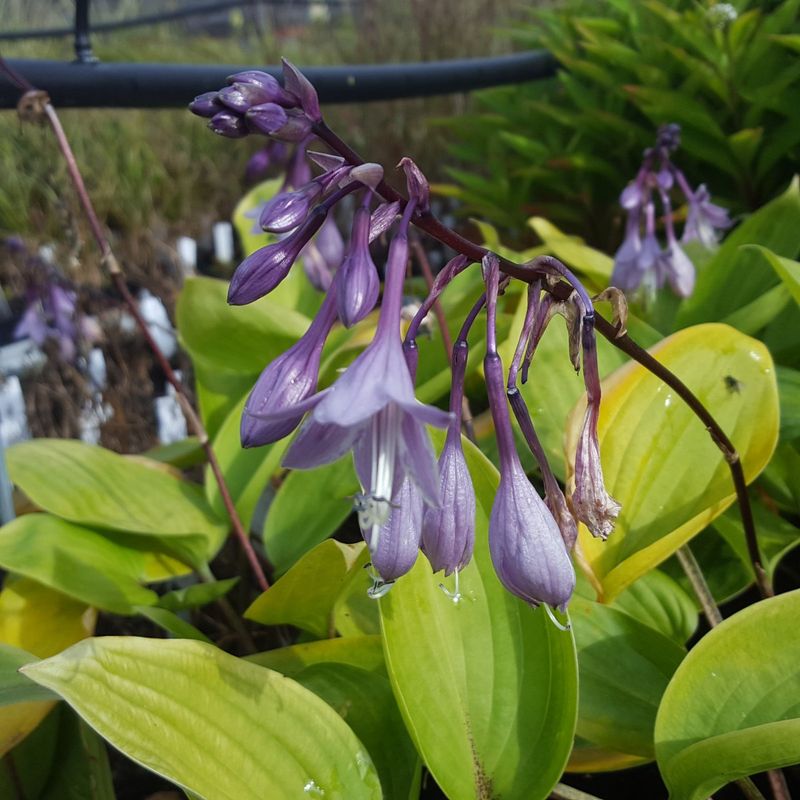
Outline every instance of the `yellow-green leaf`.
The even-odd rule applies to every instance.
[[[315,796],[345,800],[375,800],[382,796],[378,779],[366,750],[346,724],[325,702],[287,677],[229,655],[212,646],[197,641],[144,639],[136,637],[104,637],[85,641],[56,656],[24,668],[27,677],[57,692],[98,732],[125,755],[206,800],[262,800],[272,798]]]
[[[13,445],[7,452],[9,473],[13,482],[41,509],[71,522],[148,536],[151,549],[163,549],[198,563],[204,562],[216,553],[226,534],[226,525],[212,514],[199,487],[165,472],[155,469],[100,447],[72,440],[38,439]]]
[[[0,641],[26,651],[39,658],[48,657],[92,633],[96,620],[96,612],[85,605],[27,578],[7,577],[0,595]],[[6,753],[35,729],[53,707],[53,701],[34,701],[18,703],[4,708],[0,714],[0,756]]]
[[[699,421],[673,390],[638,364],[631,361],[604,380],[599,427],[602,463],[608,490],[623,505],[615,530],[606,542],[592,538],[582,526],[579,537],[579,550],[601,596],[609,601],[640,576],[666,559],[726,509],[735,497],[728,466]],[[717,323],[696,326],[679,332],[657,344],[650,352],[687,384],[719,422],[739,451],[747,481],[752,481],[767,464],[777,443],[779,418],[776,380],[771,356],[763,344],[727,326]],[[573,463],[585,400],[580,402],[571,415],[566,435],[568,463]]]
[[[749,606],[723,622],[703,638],[691,651],[675,673],[663,697],[655,728],[656,755],[664,779],[674,800],[702,800],[727,783],[748,775],[800,762],[800,639],[793,635],[800,612],[800,591],[793,591]]]
[[[365,635],[321,640],[293,645],[263,652],[248,656],[247,660],[289,676],[294,676],[310,665],[322,663],[337,663],[350,665],[371,671],[385,671],[381,635]]]
[[[245,617],[267,625],[291,624],[303,629],[320,638],[331,637],[334,633],[334,609],[337,599],[345,586],[346,579],[365,549],[364,544],[345,544],[329,539],[316,546],[296,563],[272,586],[258,597],[245,612]],[[362,566],[365,557],[361,557]]]
[[[761,253],[773,268],[780,279],[787,288],[796,302],[800,305],[800,262],[780,256],[767,248],[755,245],[748,247]]]

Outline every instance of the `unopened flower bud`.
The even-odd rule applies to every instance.
[[[311,124],[307,116],[303,113],[294,109],[286,109],[275,103],[265,103],[251,107],[247,112],[246,117],[248,123],[254,130],[282,141],[293,142],[300,142],[310,134]]]
[[[233,111],[228,110],[224,110],[215,114],[209,121],[208,126],[214,133],[229,138],[242,138],[248,135],[250,132],[243,118]]]
[[[335,280],[337,287],[338,311],[342,323],[347,327],[351,327],[369,314],[376,305],[380,289],[380,280],[374,263],[370,255],[368,237],[369,233],[370,213],[368,208],[362,205],[356,210],[348,250],[338,270]]]
[[[430,210],[430,190],[428,182],[424,175],[414,161],[407,157],[403,157],[398,165],[405,171],[409,199],[416,201],[417,210],[424,213]]]
[[[416,561],[420,543],[423,509],[423,499],[418,489],[409,477],[405,477],[392,500],[389,519],[379,529],[368,525],[363,532],[370,551],[372,565],[384,584],[389,584],[409,571]]]
[[[324,214],[310,216],[304,224],[289,236],[282,240],[266,246],[249,255],[237,268],[232,277],[228,293],[228,303],[235,305],[243,305],[254,301],[273,290],[286,276],[302,250],[324,221]]]
[[[220,102],[217,91],[213,91],[204,93],[196,97],[189,105],[189,110],[193,113],[201,117],[210,118],[221,111],[225,110],[225,106]]]
[[[247,70],[227,77],[228,83],[233,85],[240,84],[245,84],[255,87],[263,98],[260,102],[273,102],[288,108],[297,107],[297,100],[284,89],[274,77],[265,72],[253,70]]]
[[[284,85],[286,90],[296,98],[306,116],[313,122],[319,122],[322,118],[317,93],[310,81],[288,60],[282,58]]]
[[[437,507],[426,507],[423,518],[422,533],[423,549],[434,572],[444,569],[446,575],[463,568],[471,559],[474,547],[476,502],[474,489],[462,448],[461,437],[461,404],[468,351],[467,342],[462,340],[456,343],[453,349],[453,384],[451,389],[450,410],[453,415],[444,447],[438,462],[439,470],[441,505]]]
[[[326,298],[319,312],[308,330],[298,342],[268,365],[261,374],[246,402],[241,421],[241,441],[243,447],[260,446],[274,442],[290,434],[302,420],[305,411],[284,417],[281,412],[289,412],[316,389],[319,372],[320,360],[325,341],[336,318],[335,294],[331,293]]]

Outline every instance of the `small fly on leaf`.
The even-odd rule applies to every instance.
[[[734,393],[739,394],[744,384],[732,375],[726,375],[723,379],[725,386],[729,393],[733,394]]]

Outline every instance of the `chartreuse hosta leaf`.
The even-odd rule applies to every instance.
[[[154,592],[140,585],[137,578],[144,570],[145,553],[119,544],[94,530],[74,524],[48,514],[35,513],[18,517],[0,529],[0,565],[8,570],[24,575],[87,604],[118,614],[133,614],[135,605],[147,606],[156,602],[157,596]]]
[[[85,605],[27,578],[17,577],[6,577],[0,597],[0,641],[36,658],[46,658],[93,633],[97,613]],[[0,757],[22,740],[37,727],[53,706],[53,700],[32,701],[26,696],[20,696],[20,702],[5,706],[0,713]]]
[[[242,448],[240,436],[240,425],[246,395],[228,414],[214,438],[213,447],[235,506],[245,529],[249,529],[257,504],[274,473],[279,469],[282,456],[289,442],[289,437],[265,447]],[[206,467],[205,480],[205,492],[209,505],[219,517],[225,518],[226,512],[218,484],[210,467]]]
[[[556,629],[542,610],[534,610],[507,592],[498,581],[490,562],[487,538],[487,521],[498,480],[497,471],[476,448],[465,441],[466,455],[477,493],[476,556],[461,575],[462,602],[456,603],[438,587],[443,580],[452,592],[454,579],[432,574],[427,560],[421,555],[413,569],[379,602],[388,672],[409,731],[427,767],[450,800],[502,797],[506,800],[535,800],[547,797],[562,772],[572,745],[577,703],[576,659],[572,634]]]
[[[663,693],[673,673],[685,655],[684,648],[662,634],[620,610],[576,596],[571,603],[570,609],[578,653],[580,697],[577,731],[580,736],[595,745],[632,756],[650,759],[654,757],[653,732],[657,710]]]
[[[198,360],[205,366],[239,373],[258,374],[268,362],[286,349],[304,333],[310,323],[308,317],[278,302],[273,294],[247,306],[228,306],[227,299],[228,282],[206,277],[194,277],[186,280],[176,307],[176,321],[181,341],[194,360]]]
[[[334,663],[350,665],[369,671],[385,672],[385,668],[381,637],[377,635],[365,635],[306,642],[267,651],[248,656],[247,660],[289,676],[293,677],[310,666],[321,663]]]
[[[128,459],[103,448],[71,440],[39,439],[13,445],[7,452],[9,472],[12,480],[39,508],[71,522],[148,536],[153,549],[165,549],[196,564],[204,563],[216,553],[226,534],[226,525],[212,513],[205,500],[201,488],[164,472],[158,462],[153,463],[159,468],[150,468],[138,460]]]
[[[334,533],[352,511],[352,496],[360,490],[351,456],[347,456],[335,462],[314,470],[292,470],[277,492],[266,517],[263,533],[266,552],[277,573],[283,573],[305,553]]]
[[[599,428],[602,461],[607,489],[623,506],[614,531],[606,543],[593,538],[582,525],[578,542],[584,567],[588,570],[600,595],[608,601],[695,536],[732,503],[735,497],[728,466],[699,421],[671,388],[633,361],[604,379]],[[772,360],[764,344],[722,324],[706,324],[680,331],[650,349],[653,355],[687,384],[725,430],[739,452],[747,481],[752,481],[769,461],[777,441],[779,420],[776,382]],[[572,464],[584,409],[582,400],[571,414],[566,435],[567,462]]]
[[[363,567],[367,559],[364,544],[345,544],[329,539],[318,545],[305,555],[268,589],[258,597],[244,613],[247,618],[269,625],[292,624],[320,638],[331,637],[335,634],[334,623],[334,607],[351,570]]]
[[[779,256],[767,248],[755,245],[749,247],[759,252],[768,262],[773,268],[778,276],[789,291],[796,302],[800,305],[800,262]]]
[[[656,722],[655,735],[657,760],[672,800],[702,800],[727,783],[744,776],[800,762],[800,639],[793,635],[800,612],[800,591],[795,591],[753,604],[726,620],[703,638],[690,652],[673,677],[664,695]]]
[[[379,774],[384,796],[387,800],[411,800],[419,797],[420,760],[403,723],[388,678],[383,674],[349,665],[329,662],[310,666],[295,677],[298,682],[319,696],[338,712],[366,746]]]
[[[157,640],[134,637],[107,637],[86,640],[58,655],[23,668],[28,678],[57,692],[103,737],[132,759],[205,800],[261,800],[265,798],[320,797],[347,800],[373,800],[381,797],[380,785],[370,756],[352,731],[324,701],[289,678],[234,657],[202,642],[182,640]]]

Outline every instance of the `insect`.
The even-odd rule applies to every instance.
[[[353,496],[353,504],[358,516],[359,524],[362,529],[369,529],[376,525],[383,525],[389,518],[390,512],[393,505],[390,501],[385,498],[376,496],[371,494],[357,494]]]
[[[723,379],[725,386],[729,393],[733,394],[734,393],[739,394],[743,385],[739,380],[732,375],[726,375]]]

